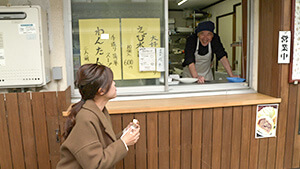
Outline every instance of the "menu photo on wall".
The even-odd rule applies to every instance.
[[[276,137],[277,119],[278,114],[278,110],[279,104],[266,104],[262,105],[257,105],[256,118],[255,138],[259,138]]]

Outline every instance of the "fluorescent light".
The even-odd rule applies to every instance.
[[[188,0],[180,0],[182,1],[178,2],[178,6],[179,6],[186,2]]]

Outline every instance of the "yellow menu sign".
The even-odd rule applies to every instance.
[[[120,40],[120,26],[119,19],[79,19],[79,31],[80,47],[81,65],[89,63],[100,63],[107,66],[111,68],[114,74],[114,80],[118,80],[122,79],[121,72],[121,63]]]
[[[156,78],[160,78],[160,72],[151,71],[149,72],[139,72],[139,48],[150,47],[156,47],[154,48],[160,47],[160,18],[121,18],[122,46],[122,59],[123,75],[123,79],[139,79]]]

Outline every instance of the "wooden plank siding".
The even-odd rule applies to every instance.
[[[115,133],[119,133],[134,117],[140,121],[141,131],[140,139],[135,146],[130,146],[128,154],[125,158],[117,164],[117,169],[199,169],[223,169],[227,168],[234,169],[259,169],[264,168],[269,169],[299,167],[299,138],[297,128],[299,116],[299,87],[293,87],[289,94],[289,99],[296,102],[288,106],[288,113],[279,112],[278,127],[282,133],[286,133],[284,144],[280,143],[279,135],[275,138],[255,139],[256,105],[227,106],[214,108],[204,108],[185,110],[144,112],[120,114],[110,114]],[[30,168],[45,169],[54,169],[59,158],[59,147],[61,143],[56,141],[55,129],[62,129],[63,119],[60,112],[66,109],[70,100],[69,90],[62,92],[18,93],[0,94],[0,129],[1,133],[0,144],[0,163],[1,169],[26,169]],[[277,162],[279,153],[283,154],[280,159],[281,163]]]
[[[61,115],[62,110],[65,110],[70,103],[70,87],[66,91],[58,92],[44,92],[22,93],[12,93],[0,94],[0,131],[1,135],[0,140],[0,169],[54,169],[59,159],[59,150],[60,142],[56,142],[55,128],[64,128],[58,124],[63,124],[64,120]]]

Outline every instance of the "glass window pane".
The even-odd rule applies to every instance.
[[[139,47],[145,47],[164,48],[165,40],[165,35],[164,4],[164,0],[133,0],[129,1],[121,0],[90,0],[84,1],[80,0],[71,0],[72,20],[72,28],[74,74],[76,80],[76,73],[80,65],[88,62],[95,63],[97,57],[99,62],[110,67],[115,66],[113,69],[117,87],[130,86],[161,85],[159,79],[163,73],[154,71],[140,73],[139,68],[139,54],[138,56]],[[91,35],[96,34],[98,28],[100,32],[97,41],[97,35],[93,38],[88,38],[84,31],[89,31]],[[110,41],[105,41],[105,33]],[[112,43],[116,43],[114,51]],[[115,41],[112,40],[112,33],[114,35]],[[88,40],[96,42],[93,44]],[[108,45],[104,47],[105,42]],[[93,29],[89,29],[89,27],[93,27]],[[85,45],[89,43],[93,45]],[[95,22],[99,23],[98,26]]]

